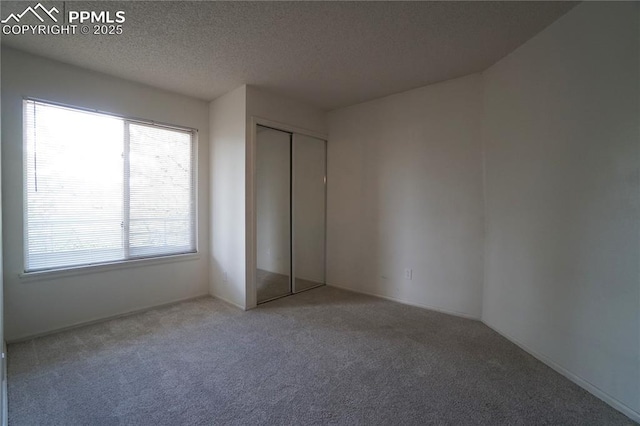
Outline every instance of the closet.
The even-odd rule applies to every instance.
[[[258,125],[256,135],[256,278],[257,302],[261,303],[320,286],[325,284],[326,177],[326,140]]]

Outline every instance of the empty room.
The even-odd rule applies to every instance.
[[[640,423],[640,2],[452,1],[219,2],[213,1],[1,1],[0,6],[1,234],[0,313],[2,425],[541,425],[630,425]]]

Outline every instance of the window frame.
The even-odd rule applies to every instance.
[[[198,129],[190,127],[171,124],[163,122],[118,114],[110,112],[27,96],[23,96],[21,100],[22,137],[21,141],[23,168],[22,182],[23,210],[23,249],[22,270],[19,275],[21,279],[28,280],[39,277],[47,277],[68,276],[156,264],[168,263],[186,260],[195,260],[200,258],[199,241],[199,209],[198,160],[199,154]],[[26,184],[28,175],[28,154],[26,142],[27,128],[25,117],[25,106],[28,101],[75,111],[96,114],[115,118],[123,120],[123,125],[127,127],[132,123],[140,125],[183,132],[190,134],[191,140],[191,196],[192,210],[191,214],[193,226],[191,231],[194,245],[193,251],[176,253],[158,254],[146,256],[127,257],[119,260],[30,270],[26,270],[28,253],[28,189]],[[123,201],[128,204],[127,194],[123,193]],[[125,247],[125,253],[129,254],[129,247]],[[128,157],[130,153],[125,153],[123,159]],[[128,130],[125,134],[128,140]],[[130,212],[126,212],[127,217]]]

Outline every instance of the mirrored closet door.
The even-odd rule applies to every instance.
[[[291,294],[292,288],[290,275],[291,266],[291,150],[292,134],[274,129],[258,126],[257,131],[256,158],[256,237],[257,257],[256,282],[258,303],[270,300]]]
[[[257,125],[256,156],[256,278],[257,302],[261,303],[325,284],[326,170],[326,141],[319,139]]]
[[[325,230],[326,198],[325,192],[326,180],[326,144],[324,140],[297,134],[293,134],[293,172],[292,176],[293,190],[292,204],[293,212],[293,292],[299,292],[325,284]]]

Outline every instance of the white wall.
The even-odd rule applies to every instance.
[[[629,414],[631,409],[640,412],[640,274],[640,203],[639,66],[639,3],[586,2],[580,5],[484,73],[485,149],[487,234],[486,239],[486,277],[482,320]]]
[[[279,96],[273,93],[251,85],[247,85],[247,125],[250,126],[250,121],[251,117],[259,117],[273,121],[279,122],[289,126],[307,130],[315,133],[326,134],[327,130],[327,120],[326,113],[322,110],[298,101]]]
[[[246,121],[246,86],[242,86],[210,103],[211,153],[210,163],[211,179],[211,237],[210,290],[212,295],[244,309],[246,305],[246,292],[245,191]]]
[[[482,83],[480,75],[472,75],[334,111],[329,114],[327,282],[332,285],[391,298],[408,303],[476,318],[481,316],[483,263],[483,222],[481,132]],[[404,279],[405,267],[413,270],[413,280]]]
[[[196,296],[207,294],[208,256],[208,130],[207,103],[101,74],[2,47],[2,186],[5,302],[6,340],[13,340],[89,321]],[[198,179],[199,215],[198,232],[200,256],[195,260],[153,264],[142,262],[140,266],[70,276],[44,277],[36,279],[20,279],[23,268],[23,188],[22,100],[25,96],[195,128],[199,130],[199,162]]]
[[[7,378],[7,357],[5,341],[4,308],[4,296],[3,273],[2,234],[2,225],[0,221],[0,345],[2,345],[1,351],[3,355],[0,364],[0,374],[2,378],[0,381],[0,425],[4,426],[8,424],[8,408],[7,403],[8,399]],[[1,189],[2,176],[1,153],[0,149],[0,187]],[[0,103],[0,129],[2,128],[1,101]],[[0,218],[2,214],[2,197],[0,197]],[[0,70],[1,68],[1,59],[0,61]]]

